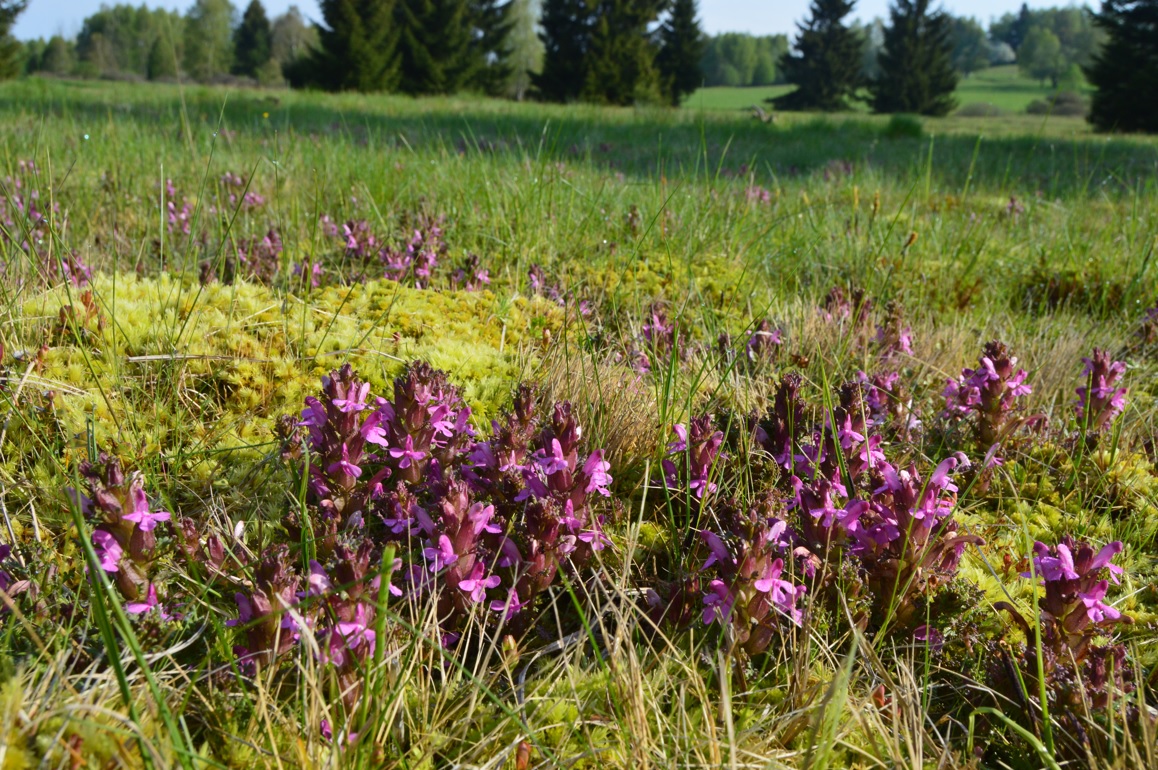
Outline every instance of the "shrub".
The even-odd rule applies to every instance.
[[[1048,114],[1056,116],[1077,117],[1085,117],[1088,111],[1088,104],[1086,99],[1076,92],[1068,91],[1063,91],[1052,95],[1044,100],[1035,100],[1026,106],[1026,113],[1036,115],[1043,115]]]
[[[918,117],[905,114],[893,114],[883,130],[884,136],[889,139],[919,139],[924,136],[923,125]]]

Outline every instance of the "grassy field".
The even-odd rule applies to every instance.
[[[1048,87],[1020,75],[1015,64],[990,68],[977,72],[960,81],[956,95],[960,106],[975,104],[987,104],[1012,115],[1023,114],[1032,101],[1045,99],[1050,92]],[[791,90],[791,86],[765,86],[761,87],[713,87],[700,89],[688,97],[684,104],[686,108],[710,111],[748,111],[754,104],[769,109],[765,102]],[[863,105],[857,105],[864,111]]]
[[[25,80],[0,84],[0,515],[0,736],[0,767],[399,767],[1148,768],[1157,766],[1158,479],[1154,445],[1158,390],[1158,140],[1091,135],[1080,120],[1012,116],[898,123],[877,116],[791,116],[772,126],[721,109],[657,110]],[[976,75],[969,92],[1012,105],[1020,96]]]

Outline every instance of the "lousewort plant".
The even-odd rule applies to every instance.
[[[972,419],[977,444],[983,451],[1000,442],[1009,431],[1021,422],[1013,418],[1018,406],[1018,400],[1031,393],[1032,389],[1025,381],[1028,375],[1024,369],[1017,368],[1017,358],[1012,356],[1003,342],[993,341],[985,345],[977,367],[963,369],[959,380],[949,380],[943,394],[947,404],[942,417],[952,421]]]
[[[324,378],[319,397],[308,397],[300,419],[284,418],[279,426],[285,462],[305,477],[306,515],[291,514],[287,526],[293,543],[312,543],[314,554],[306,570],[285,543],[267,550],[254,570],[249,590],[237,592],[238,626],[245,633],[236,650],[243,674],[272,663],[308,630],[317,640],[322,665],[335,672],[345,706],[352,708],[360,696],[360,671],[377,646],[391,644],[375,631],[379,595],[432,600],[444,646],[455,649],[469,625],[521,634],[535,624],[540,596],[564,572],[573,585],[583,586],[583,567],[610,542],[601,528],[612,479],[602,449],[584,453],[581,429],[566,402],[544,410],[533,389],[519,389],[511,412],[493,422],[490,438],[479,438],[469,423],[470,412],[444,374],[421,362],[409,365],[395,381],[391,400],[375,396],[348,364]],[[186,547],[187,556],[212,573],[229,560],[219,542]],[[390,570],[393,580],[382,593],[380,558],[389,544],[399,553]]]

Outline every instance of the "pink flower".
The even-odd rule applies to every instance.
[[[170,520],[170,514],[164,511],[150,512],[147,499],[143,489],[138,486],[133,488],[131,493],[134,509],[132,513],[124,514],[123,519],[137,524],[140,530],[146,532],[154,530],[158,522]]]
[[[1047,581],[1074,580],[1080,577],[1075,570],[1071,550],[1064,544],[1059,544],[1056,549],[1058,557],[1048,556],[1048,552],[1044,543],[1036,542],[1034,550],[1040,555],[1034,559],[1035,566],[1039,574]]]
[[[560,472],[568,470],[568,464],[560,443],[557,439],[552,439],[550,454],[543,450],[535,454],[536,458],[544,473],[549,476]]]
[[[705,625],[709,625],[715,621],[726,622],[730,616],[734,600],[727,585],[722,580],[712,580],[708,586],[708,591],[704,597],[704,609],[701,617]]]
[[[392,458],[400,460],[398,467],[402,469],[408,468],[414,462],[420,461],[426,456],[424,452],[414,450],[413,436],[407,435],[404,446],[392,448],[388,451]]]
[[[528,605],[520,600],[516,590],[512,589],[505,600],[495,600],[491,601],[489,606],[492,611],[504,613],[504,619],[508,619],[519,613]]]
[[[342,448],[342,455],[341,460],[327,467],[327,473],[333,475],[341,474],[355,478],[361,477],[362,472],[361,468],[353,464],[349,460],[349,453],[347,444],[343,441]]]
[[[479,535],[484,531],[491,534],[501,534],[502,528],[496,524],[490,523],[495,513],[493,504],[484,507],[482,503],[474,503],[468,511],[468,518],[472,525],[473,532],[476,536]]]
[[[119,571],[118,563],[123,553],[123,548],[111,533],[98,529],[93,531],[92,540],[102,570],[110,573]]]
[[[332,400],[333,405],[344,413],[360,412],[366,408],[366,400],[368,396],[370,387],[369,383],[363,382],[347,394],[347,398],[337,398]]]
[[[597,492],[603,496],[610,496],[609,486],[613,480],[609,473],[610,463],[604,459],[604,450],[596,450],[589,457],[583,467],[583,472],[590,479],[585,490],[586,493]]]
[[[1111,606],[1106,604],[1101,601],[1108,589],[1108,581],[1102,579],[1087,593],[1078,592],[1079,597],[1086,608],[1087,615],[1092,623],[1099,623],[1109,620],[1115,620],[1121,618],[1121,613]]]
[[[158,616],[163,620],[167,621],[175,618],[165,611],[159,602],[157,592],[154,584],[150,583],[147,590],[146,599],[144,602],[132,602],[124,604],[124,610],[130,614],[141,614],[146,613],[155,607],[158,611]]]
[[[718,535],[711,531],[706,529],[700,531],[700,535],[707,545],[709,549],[709,556],[701,567],[701,571],[705,570],[715,564],[732,566],[735,562],[726,545]]]
[[[424,548],[423,555],[429,562],[429,572],[436,573],[448,565],[457,561],[458,557],[454,550],[450,538],[444,534],[439,537],[437,548],[433,547]]]
[[[484,578],[485,571],[483,566],[480,562],[476,562],[470,576],[466,579],[459,581],[459,589],[469,594],[471,601],[478,604],[485,600],[485,593],[487,589],[499,587],[502,579],[497,575],[492,575]]]

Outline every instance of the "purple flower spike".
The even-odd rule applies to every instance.
[[[1075,391],[1079,397],[1075,408],[1079,423],[1092,431],[1100,430],[1113,421],[1115,417],[1124,410],[1128,389],[1116,386],[1126,372],[1125,362],[1113,361],[1108,352],[1095,348],[1092,357],[1082,358],[1085,366],[1081,375],[1085,383]]]

